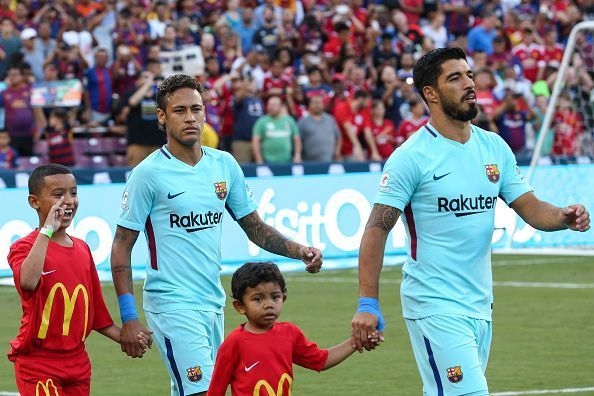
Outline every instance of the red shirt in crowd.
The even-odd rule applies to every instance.
[[[564,46],[560,44],[555,43],[553,47],[548,49],[544,46],[544,54],[543,58],[547,65],[551,64],[550,65],[558,67],[560,66],[563,56],[564,50]]]
[[[336,106],[336,110],[333,114],[340,128],[343,140],[341,151],[342,156],[349,156],[353,154],[353,146],[346,132],[344,124],[347,122],[357,127],[357,138],[362,134],[364,127],[369,126],[371,117],[370,118],[370,113],[368,108],[363,109],[356,113],[352,110],[350,102],[345,102]]]
[[[571,110],[566,111],[557,111],[554,116],[553,122],[554,128],[554,137],[552,151],[552,155],[575,155],[579,136],[583,133],[584,128],[580,114]]]
[[[18,355],[39,352],[62,353],[84,349],[84,342],[92,330],[102,329],[111,326],[113,322],[104,301],[95,265],[88,245],[83,241],[71,236],[74,245],[70,247],[62,246],[50,240],[45,257],[42,275],[36,288],[32,292],[20,289],[20,274],[21,266],[28,255],[39,232],[35,230],[13,243],[8,256],[8,262],[14,274],[15,287],[20,296],[23,313],[18,336],[10,342],[12,348],[7,357],[14,362]]]
[[[280,77],[276,78],[270,73],[264,78],[263,84],[262,91],[265,95],[269,94],[273,94],[281,96],[281,98],[284,102],[286,99],[286,90],[289,85],[289,81],[281,75]]]
[[[376,145],[379,152],[383,159],[387,159],[391,155],[395,148],[396,138],[396,131],[394,125],[392,121],[384,118],[381,124],[376,124],[375,120],[371,120],[370,125],[371,131],[375,139]]]
[[[225,339],[218,352],[215,367],[207,396],[224,396],[230,384],[233,395],[250,395],[268,396],[274,394],[291,395],[293,378],[292,363],[312,370],[321,371],[326,363],[328,356],[328,351],[319,349],[317,345],[307,339],[299,328],[291,323],[277,321],[267,333],[257,334],[246,331],[241,324]]]
[[[398,147],[403,143],[415,132],[429,121],[429,117],[423,116],[417,120],[415,120],[411,117],[402,120],[400,123],[396,132],[396,141]]]
[[[544,56],[544,48],[540,45],[532,43],[528,47],[524,43],[520,43],[512,49],[512,55],[518,59],[521,63],[525,78],[535,83],[538,73],[538,69],[547,65]]]
[[[72,132],[68,129],[63,129],[58,131],[51,128],[46,128],[45,134],[48,144],[48,153],[50,162],[60,164],[66,166],[75,166],[75,161],[73,149],[73,139]]]

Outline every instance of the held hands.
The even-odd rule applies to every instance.
[[[302,247],[299,251],[299,257],[306,265],[306,271],[311,273],[315,273],[319,272],[323,262],[322,254],[320,250],[316,248],[312,247]]]
[[[582,232],[588,231],[590,228],[590,217],[588,212],[584,206],[580,204],[575,204],[561,209],[561,213],[563,217],[562,222],[571,230]]]
[[[362,353],[364,349],[368,351],[375,349],[380,343],[384,341],[383,331],[385,324],[377,298],[360,297],[358,309],[352,320],[352,347]]]
[[[151,338],[152,331],[146,328],[137,320],[130,320],[122,325],[121,334],[121,350],[129,356],[133,358],[139,357],[141,358],[148,348],[152,348],[152,336]]]

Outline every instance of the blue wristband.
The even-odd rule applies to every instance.
[[[378,330],[382,331],[385,327],[385,323],[380,309],[379,302],[377,298],[365,297],[360,297],[357,312],[363,312],[370,313],[378,317],[377,331]]]
[[[136,309],[134,296],[130,293],[126,293],[118,296],[118,302],[120,311],[120,315],[122,323],[123,324],[131,320],[138,320],[138,315]]]

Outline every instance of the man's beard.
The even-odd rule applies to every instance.
[[[478,114],[478,108],[476,103],[469,103],[469,110],[464,110],[462,106],[465,102],[457,103],[447,98],[439,93],[440,101],[442,105],[443,112],[451,119],[459,121],[466,122],[471,120],[475,118]]]

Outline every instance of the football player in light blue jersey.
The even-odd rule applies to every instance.
[[[578,204],[560,208],[538,199],[521,176],[512,151],[498,135],[473,126],[470,121],[478,114],[472,71],[461,48],[441,48],[429,52],[419,59],[414,70],[414,84],[429,108],[431,120],[392,154],[386,163],[372,211],[361,242],[359,257],[359,276],[360,298],[359,307],[352,321],[353,340],[360,351],[374,348],[368,337],[371,331],[383,329],[384,324],[379,305],[379,281],[387,235],[402,213],[408,241],[408,257],[403,267],[401,298],[403,312],[426,395],[489,395],[485,374],[490,347],[492,302],[491,246],[496,201],[499,196],[530,225],[542,231],[569,229],[583,232],[589,229],[589,215],[583,205]]]
[[[184,75],[175,75],[168,78],[159,86],[156,98],[158,123],[167,135],[168,143],[141,162],[131,173],[122,200],[122,210],[112,247],[111,266],[123,324],[121,338],[122,350],[132,357],[142,357],[142,351],[137,342],[137,333],[149,331],[139,322],[135,306],[130,258],[132,249],[140,231],[144,230],[150,252],[150,262],[144,287],[144,308],[148,324],[154,333],[154,339],[171,378],[171,395],[203,395],[207,391],[212,373],[217,351],[224,338],[223,313],[225,294],[220,282],[221,236],[223,218],[226,212],[236,220],[253,243],[273,253],[304,261],[308,272],[318,272],[322,264],[321,252],[317,249],[303,246],[286,238],[260,218],[240,166],[229,153],[201,146],[200,142],[205,120],[202,87],[194,78]]]

